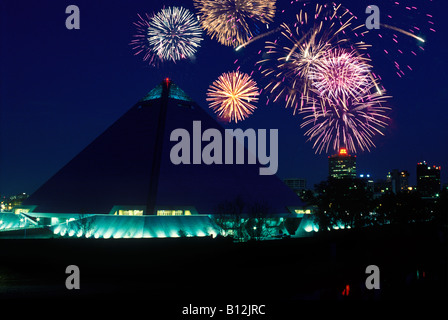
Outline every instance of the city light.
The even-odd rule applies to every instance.
[[[339,155],[347,155],[348,153],[346,148],[341,148],[339,151]]]

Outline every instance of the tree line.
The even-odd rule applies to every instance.
[[[363,179],[340,179],[330,178],[314,186],[314,192],[309,190],[301,197],[308,205],[315,207],[314,217],[320,231],[330,230],[335,227],[352,228],[367,226],[390,224],[396,224],[419,223],[429,221],[437,221],[446,225],[448,214],[448,193],[446,189],[440,192],[439,197],[425,198],[417,191],[407,191],[395,193],[389,191],[377,196],[369,189]]]
[[[223,231],[223,235],[233,238],[236,242],[242,242],[250,240],[262,240],[274,237],[286,237],[295,233],[300,223],[298,219],[293,217],[289,217],[282,218],[272,214],[272,209],[268,202],[259,202],[249,203],[245,201],[239,196],[234,199],[222,202],[215,209],[213,217],[214,221]],[[287,232],[282,233],[282,229]]]

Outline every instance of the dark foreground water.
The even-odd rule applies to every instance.
[[[187,305],[194,301],[238,301],[242,302],[280,300],[288,301],[308,299],[352,300],[413,299],[448,299],[447,231],[446,226],[426,225],[390,226],[357,230],[343,230],[308,238],[241,243],[235,243],[224,238],[139,239],[46,239],[0,240],[0,298],[92,299],[135,299],[169,301]],[[65,272],[68,265],[77,265],[80,270],[80,290],[68,290],[64,284],[68,276]],[[368,290],[364,283],[368,276],[365,272],[368,265],[377,265],[380,270],[380,290]]]

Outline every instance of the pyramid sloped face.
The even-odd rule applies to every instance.
[[[156,101],[150,103],[144,108],[139,105],[134,106],[52,177],[27,199],[27,203],[34,203],[39,206],[33,211],[43,212],[66,213],[109,213],[112,208],[111,204],[141,205],[146,203],[149,190],[148,182],[151,178],[151,168],[157,127],[155,121],[158,117],[160,109]]]
[[[160,93],[152,89],[151,99],[143,99],[121,117],[27,199],[26,204],[38,206],[34,212],[77,213],[109,213],[114,205],[147,207],[146,214],[154,214],[154,208],[194,207],[201,214],[214,214],[219,205],[227,201],[232,201],[239,197],[245,204],[264,203],[270,207],[271,213],[287,213],[287,206],[301,206],[302,203],[296,194],[274,175],[259,175],[259,164],[172,164],[170,157],[171,148],[178,142],[170,141],[171,131],[182,128],[192,133],[193,121],[201,121],[202,132],[209,128],[219,129],[224,136],[224,130],[218,123],[193,101],[183,98],[188,96],[176,86],[172,86],[173,91],[164,91],[162,82]],[[168,94],[165,100],[161,97]]]
[[[192,205],[201,213],[214,213],[219,205],[227,201],[233,201],[237,198],[242,199],[248,211],[250,205],[257,203],[267,203],[273,212],[282,213],[287,212],[286,206],[302,206],[301,202],[295,193],[291,190],[275,175],[260,175],[259,171],[260,165],[256,164],[191,164],[187,165],[183,164],[175,165],[170,161],[170,150],[177,142],[170,141],[170,135],[173,130],[180,128],[187,130],[193,139],[192,129],[193,121],[200,121],[202,133],[207,129],[214,128],[220,130],[224,138],[225,133],[223,128],[199,106],[193,103],[187,104],[171,100],[168,105],[166,128],[164,135],[164,141],[158,188],[157,204],[162,207],[171,205]],[[203,142],[203,147],[209,142]],[[247,161],[247,153],[244,157]],[[234,156],[236,151],[234,146]],[[225,154],[223,149],[223,159]]]

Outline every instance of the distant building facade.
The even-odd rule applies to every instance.
[[[356,156],[348,153],[347,149],[341,148],[338,153],[329,157],[329,177],[338,179],[351,178],[356,178]]]
[[[396,194],[396,193],[403,192],[407,191],[409,187],[409,172],[405,170],[400,171],[397,169],[395,169],[390,172],[388,172],[387,177],[387,181],[389,185],[391,191]]]
[[[418,163],[416,168],[417,174],[417,189],[422,196],[429,197],[433,197],[437,196],[440,192],[441,183],[440,178],[441,166],[432,166],[428,165],[425,161]]]

